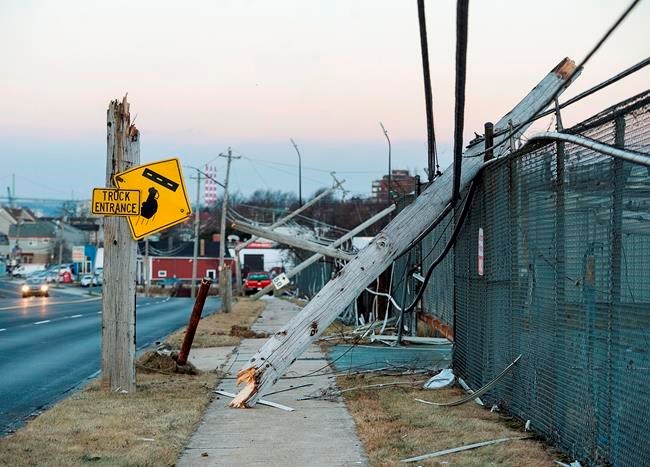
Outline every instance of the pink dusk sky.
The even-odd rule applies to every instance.
[[[127,92],[141,137],[142,162],[177,156],[187,165],[202,165],[230,147],[245,158],[233,163],[233,188],[247,194],[258,188],[297,191],[297,157],[288,138],[297,141],[303,157],[303,197],[330,183],[327,171],[336,170],[353,193],[369,195],[371,181],[387,171],[387,149],[378,121],[384,122],[393,142],[393,168],[407,168],[423,176],[426,163],[426,129],[416,0],[175,1],[52,1],[0,0],[0,189],[3,196],[15,173],[17,196],[88,199],[93,186],[103,186],[105,158],[105,113],[109,101]],[[470,4],[465,143],[482,130],[484,121],[497,121],[566,55],[579,62],[626,7],[629,1],[563,0],[473,0]],[[443,169],[450,163],[453,130],[455,35],[455,0],[426,1],[436,129]],[[589,63],[582,75],[562,99],[575,95],[650,55],[650,1],[642,2]],[[645,70],[564,111],[565,125],[571,125],[608,106],[649,88],[650,70]],[[550,121],[541,119],[530,131],[545,130]]]

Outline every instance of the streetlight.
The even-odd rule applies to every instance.
[[[298,147],[295,142],[292,138],[290,138],[291,142],[293,145],[298,155],[299,165],[299,206],[302,206],[302,201],[301,180],[301,156]]]
[[[391,178],[392,174],[391,165],[391,142],[388,135],[387,131],[384,126],[382,122],[380,121],[380,125],[382,129],[388,143],[388,200],[390,203],[391,195]]]

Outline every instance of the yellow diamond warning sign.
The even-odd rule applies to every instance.
[[[177,158],[173,158],[138,166],[114,176],[114,183],[121,190],[125,189],[140,191],[140,215],[127,217],[134,240],[138,240],[146,236],[160,231],[182,222],[191,215],[191,209],[187,195],[181,169],[180,162]]]
[[[91,212],[96,215],[115,216],[135,216],[140,215],[140,191],[136,190],[132,190],[108,188],[94,188],[92,195]]]

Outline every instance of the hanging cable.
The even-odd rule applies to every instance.
[[[459,197],[461,180],[464,123],[465,103],[466,71],[468,34],[468,8],[469,0],[457,0],[456,29],[456,53],[455,108],[454,149],[453,184],[452,205],[455,205]]]
[[[629,6],[606,32],[569,76],[565,81],[565,85],[559,88],[547,101],[541,108],[545,108],[557,99],[557,98],[564,90],[582,70],[586,64],[591,58],[609,38],[612,34],[625,19],[634,8],[638,4],[640,0],[633,0]],[[483,151],[473,155],[470,157],[482,157],[487,150],[495,149],[508,141],[526,126],[539,118],[543,115],[540,113],[518,124],[511,129],[503,129],[494,134],[494,139],[507,133],[507,136],[499,142],[494,144],[491,148],[487,148]],[[582,98],[616,81],[608,80],[600,85],[599,85],[584,93],[580,98]],[[637,71],[647,65],[642,62],[632,67],[633,71]],[[570,103],[576,102],[579,99],[573,98]],[[626,74],[615,80],[617,81],[628,74]]]
[[[430,71],[429,66],[425,10],[424,0],[418,0],[418,14],[423,75],[427,124],[428,160],[428,181],[431,182],[436,176],[440,175],[437,153],[434,124],[432,95]]]
[[[457,223],[453,231],[449,240],[440,254],[432,263],[429,267],[425,276],[424,281],[410,305],[403,307],[403,314],[412,311],[415,307],[417,303],[422,297],[433,272],[436,267],[446,256],[455,242],[467,216],[477,185],[477,178],[472,180],[472,181]]]

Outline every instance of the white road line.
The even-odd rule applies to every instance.
[[[45,320],[41,321],[35,322],[32,324],[37,325],[48,323],[51,321],[49,320]]]
[[[83,316],[83,314],[76,314],[78,315],[73,315],[69,317],[71,318],[78,318]]]

